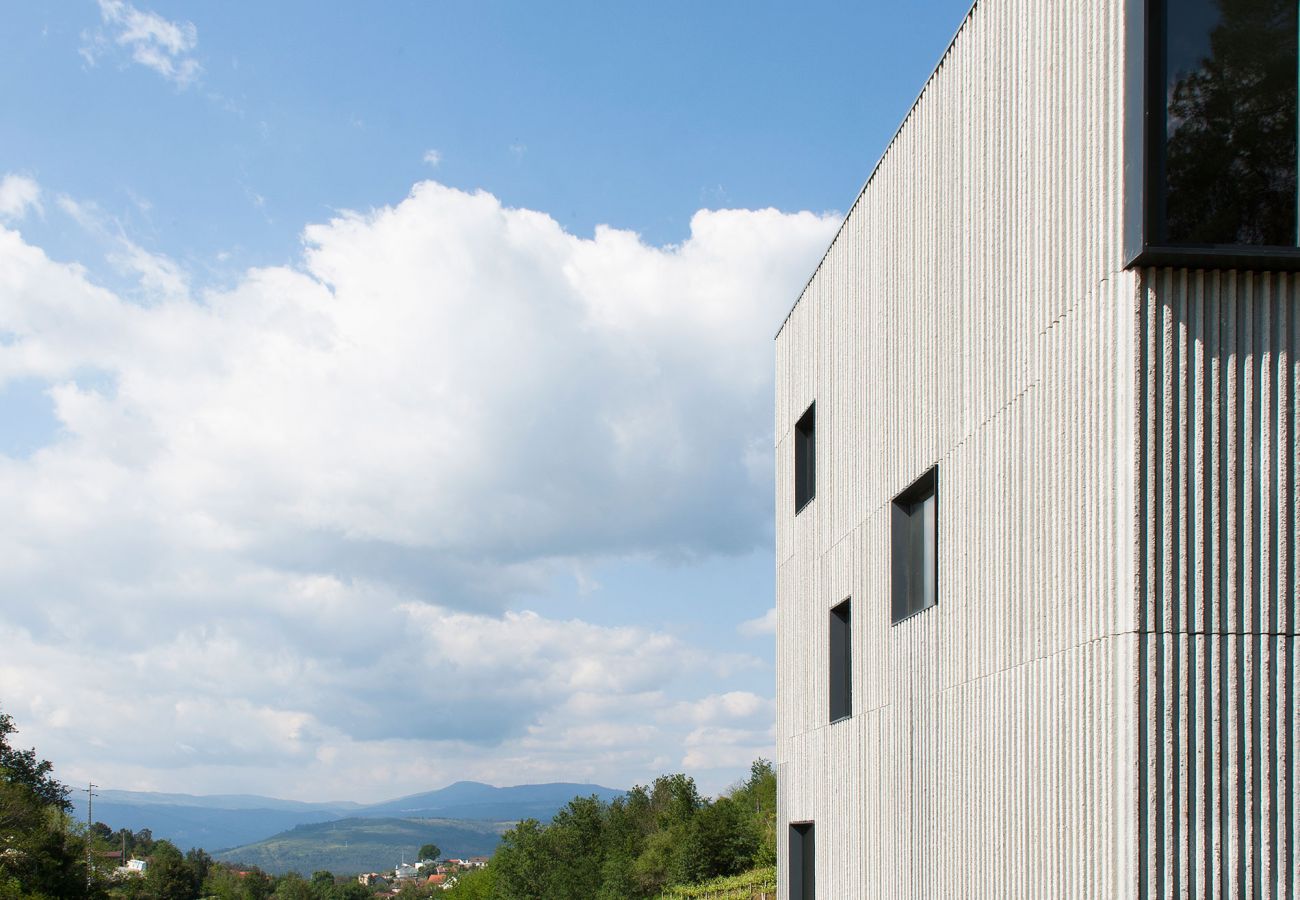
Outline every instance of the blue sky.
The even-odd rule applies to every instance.
[[[716,792],[772,748],[771,336],[967,9],[965,0],[889,3],[579,3],[193,4],[71,1],[9,5],[0,43],[0,489],[12,514],[0,538],[0,700],[64,778],[126,788],[376,800],[469,777],[493,782],[591,780],[619,787],[682,769]]]

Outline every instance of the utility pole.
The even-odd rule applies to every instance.
[[[97,786],[92,782],[88,782],[87,792],[87,829],[86,840],[87,860],[87,886],[91,884],[94,876],[93,853],[93,845],[91,839],[91,827],[93,823],[93,797],[98,796],[93,789]]]

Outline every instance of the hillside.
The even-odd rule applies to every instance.
[[[625,793],[621,791],[591,784],[569,783],[532,784],[501,787],[464,780],[440,789],[372,804],[341,801],[310,803],[250,795],[198,795],[102,790],[95,802],[94,817],[113,828],[150,829],[155,838],[166,838],[182,848],[201,847],[211,852],[249,845],[299,826],[329,822],[345,818],[517,821],[529,817],[545,821],[574,797],[594,795],[606,801]],[[84,820],[86,814],[84,794],[73,796],[75,817]]]
[[[100,789],[96,791],[96,807],[105,804],[143,805],[161,805],[230,810],[261,809],[283,811],[329,811],[342,816],[365,805],[350,801],[319,801],[315,802],[286,800],[259,795],[241,794],[207,795]]]
[[[489,855],[496,849],[500,835],[514,823],[441,819],[357,818],[353,817],[325,823],[302,825],[260,841],[214,854],[218,860],[257,866],[272,874],[296,871],[306,876],[317,870],[327,869],[336,873],[391,870],[401,860],[414,861],[420,845],[431,842],[437,844],[447,856]]]
[[[627,792],[591,784],[575,783],[530,784],[502,787],[469,781],[461,781],[437,790],[408,796],[363,807],[350,815],[361,817],[441,818],[465,819],[518,820],[530,817],[545,821],[575,797],[594,795],[605,802],[623,795]]]
[[[97,800],[94,807],[94,817],[114,830],[125,828],[136,831],[148,828],[154,837],[170,840],[183,850],[197,847],[212,851],[246,844],[299,825],[333,821],[350,813],[331,809],[303,809],[291,810],[268,808],[235,809],[154,803],[105,802]],[[74,811],[74,817],[84,821],[86,814],[83,802]]]

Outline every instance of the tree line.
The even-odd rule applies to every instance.
[[[658,897],[667,889],[775,864],[776,778],[769,761],[754,761],[748,778],[714,801],[701,795],[693,779],[683,774],[664,775],[609,802],[593,796],[574,798],[546,824],[528,818],[506,832],[487,869],[461,873],[454,888],[445,892],[421,884],[404,887],[402,898],[437,896],[458,900],[630,900]],[[320,870],[309,879],[295,873],[273,877],[259,870],[217,862],[201,848],[183,852],[169,841],[154,838],[149,829],[114,831],[101,822],[88,826],[70,819],[69,789],[54,778],[50,762],[38,758],[34,749],[18,750],[8,740],[17,730],[10,716],[0,711],[0,900],[59,900],[73,897],[99,900],[368,900],[374,892],[353,880]],[[147,872],[140,876],[117,877],[118,864],[131,857],[148,858]],[[420,848],[437,857],[436,846]]]
[[[18,731],[10,715],[0,711],[0,900],[61,900],[80,897],[89,900],[197,900],[205,897],[232,900],[370,900],[372,892],[354,881],[340,880],[328,872],[316,872],[310,880],[296,874],[273,877],[261,871],[217,863],[201,848],[183,853],[170,841],[154,839],[149,829],[114,831],[99,821],[89,826],[72,820],[68,788],[54,778],[50,761],[39,759],[34,748],[23,750],[13,746],[10,737]],[[147,871],[141,876],[115,877],[119,864],[132,857],[148,859]]]
[[[756,867],[775,864],[776,777],[770,762],[761,758],[752,764],[749,778],[712,802],[700,794],[693,779],[683,774],[661,776],[648,786],[636,786],[625,796],[606,802],[594,796],[575,798],[546,824],[528,818],[505,834],[487,869],[462,879],[446,896],[454,900],[623,900],[658,897],[668,888],[739,874]]]

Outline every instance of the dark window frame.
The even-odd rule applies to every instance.
[[[899,624],[938,606],[939,599],[939,571],[940,545],[939,510],[940,502],[938,468],[935,464],[896,496],[890,504],[891,518],[890,524],[891,626]],[[933,554],[931,577],[933,592],[928,598],[923,592],[919,601],[914,597],[918,556],[923,567],[927,539]],[[933,499],[933,535],[926,535],[925,503]],[[921,583],[924,587],[924,569],[921,568]],[[919,533],[920,547],[915,545]]]
[[[847,598],[829,610],[828,659],[829,691],[829,718],[831,723],[847,720],[852,717],[852,619],[851,598]]]
[[[796,517],[816,497],[816,437],[815,404],[814,400],[796,422],[794,431],[795,505]]]
[[[1159,225],[1154,193],[1164,181],[1162,146],[1165,124],[1165,68],[1163,32],[1168,0],[1129,0],[1125,26],[1127,46],[1138,50],[1127,54],[1125,78],[1124,222],[1123,251],[1126,268],[1161,266],[1211,269],[1242,268],[1277,271],[1300,271],[1300,247],[1225,244],[1173,245],[1155,242]],[[1300,154],[1300,134],[1296,151]]]
[[[790,822],[788,831],[789,891],[790,900],[815,900],[816,867],[815,862],[815,823],[811,821],[804,822]]]

